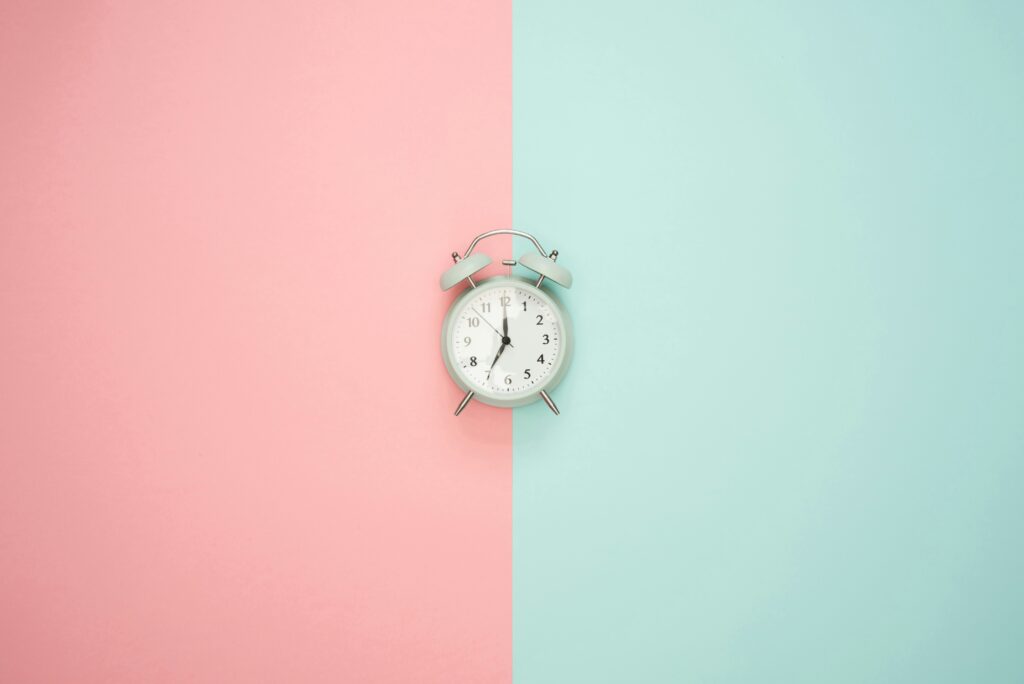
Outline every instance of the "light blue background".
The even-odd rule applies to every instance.
[[[516,682],[1016,682],[1024,680],[1024,18],[1020,3],[707,3],[514,0],[514,216],[517,227],[535,231],[577,278],[564,298],[574,315],[578,348],[573,370],[554,395],[563,412],[557,419],[541,403],[514,412],[514,670]]]

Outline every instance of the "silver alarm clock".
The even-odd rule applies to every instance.
[[[563,305],[542,285],[546,280],[568,288],[573,284],[570,271],[556,262],[558,251],[547,253],[534,236],[522,231],[504,229],[486,232],[474,238],[463,255],[451,253],[455,264],[442,274],[440,282],[443,291],[464,283],[466,288],[453,302],[442,324],[441,346],[444,363],[454,382],[466,393],[454,413],[458,416],[473,398],[496,407],[517,407],[542,399],[556,415],[560,412],[549,394],[567,373],[572,356],[573,340],[571,321]],[[491,263],[490,257],[474,250],[480,241],[496,235],[515,235],[529,240],[536,249],[515,260],[503,258],[502,263],[508,266],[520,265],[538,274],[537,280],[528,280],[511,274],[491,277],[478,283],[472,277]]]

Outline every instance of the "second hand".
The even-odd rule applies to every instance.
[[[474,311],[500,338],[504,339],[505,337],[495,326],[491,325],[489,321],[478,311],[474,308],[471,307],[472,311]],[[510,341],[507,346],[514,348]]]

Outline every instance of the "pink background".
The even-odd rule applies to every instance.
[[[450,415],[460,396],[440,364],[437,337],[449,296],[437,290],[437,277],[475,233],[511,223],[511,11],[508,3],[374,1],[334,3],[5,3],[0,13],[0,321],[0,681],[256,681],[491,682],[511,677],[511,413],[474,404],[458,420]]]

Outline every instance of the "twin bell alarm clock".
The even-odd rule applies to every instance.
[[[568,269],[556,262],[558,251],[547,253],[532,234],[516,230],[503,229],[486,232],[474,238],[463,254],[451,253],[455,263],[442,274],[439,284],[444,292],[463,283],[464,289],[451,305],[442,325],[441,347],[443,360],[452,380],[466,393],[454,412],[457,417],[473,399],[495,407],[518,407],[542,399],[557,416],[559,411],[550,394],[567,372],[572,356],[573,341],[571,322],[563,305],[542,285],[552,282],[567,288],[572,286],[572,277]],[[508,273],[475,282],[473,276],[491,263],[491,258],[475,249],[482,240],[497,235],[515,235],[529,240],[536,249],[521,256],[519,260],[503,259],[502,264],[511,267],[518,264],[538,274],[536,279],[528,280]]]

